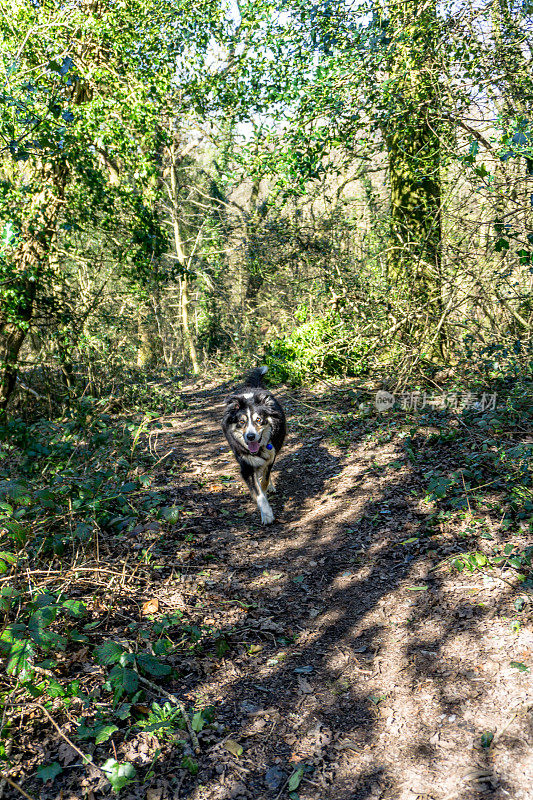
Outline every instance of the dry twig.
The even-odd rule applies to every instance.
[[[29,794],[11,779],[6,775],[4,773],[0,773],[2,781],[4,781],[21,794],[28,800],[35,800]]]

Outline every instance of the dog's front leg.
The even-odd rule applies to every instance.
[[[274,522],[274,514],[265,493],[262,488],[260,479],[253,467],[245,463],[241,467],[241,473],[252,495],[256,502],[261,515],[261,520],[263,524],[267,525]]]
[[[269,464],[269,465],[265,467],[261,480],[261,486],[263,491],[266,495],[271,494],[275,494],[276,490],[271,477],[271,472],[273,464]]]

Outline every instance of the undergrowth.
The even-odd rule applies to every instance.
[[[323,377],[340,376],[355,376],[364,373],[368,367],[366,352],[369,344],[355,332],[346,319],[338,313],[329,312],[318,318],[303,320],[289,335],[278,338],[268,344],[265,350],[265,362],[269,368],[269,379],[274,383],[284,382],[292,386],[299,386],[306,382],[312,382]]]
[[[158,411],[137,412],[138,400],[127,416],[109,414],[110,398],[82,397],[61,418],[28,422],[21,419],[4,420],[0,428],[0,651],[7,667],[0,684],[3,713],[0,729],[0,769],[15,769],[21,755],[13,753],[13,734],[20,725],[57,726],[56,719],[71,719],[69,736],[63,736],[63,746],[72,748],[70,760],[92,765],[116,793],[137,780],[150,780],[153,765],[140,771],[130,760],[117,758],[117,747],[144,731],[159,739],[160,751],[168,741],[183,751],[181,766],[193,776],[198,770],[191,738],[213,722],[213,710],[183,706],[167,699],[159,683],[174,679],[182,660],[218,638],[211,628],[190,624],[183,613],[161,614],[157,604],[143,606],[141,617],[134,611],[146,597],[145,586],[151,572],[154,549],[135,546],[135,526],[157,523],[158,534],[171,533],[179,539],[184,518],[165,486],[154,485],[150,437],[165,428]],[[60,779],[70,756],[66,756],[63,761],[40,764],[33,777],[44,784]],[[124,625],[115,623],[117,614],[127,621],[127,640],[118,636]],[[182,401],[174,395],[173,409],[184,407]]]

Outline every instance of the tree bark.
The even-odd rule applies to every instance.
[[[180,280],[180,315],[184,341],[186,345],[193,373],[195,375],[199,373],[198,357],[196,347],[190,326],[189,311],[190,302],[188,287],[189,260],[186,255],[185,248],[182,240],[178,216],[178,184],[176,142],[169,148],[170,160],[171,195],[172,209],[172,222],[176,257],[182,269],[182,274]]]
[[[191,332],[188,307],[190,303],[188,288],[188,279],[185,273],[181,279],[181,315],[184,338],[187,346],[193,372],[196,376],[199,372],[198,357],[195,343]]]
[[[12,277],[0,299],[0,409],[5,410],[16,384],[18,356],[29,329],[33,313],[37,290],[47,263],[51,244],[56,234],[57,224],[67,176],[67,171],[64,165],[48,165],[39,165],[35,172],[35,180],[40,182],[40,189],[33,197],[20,234],[20,243],[11,258]]]
[[[392,36],[390,73],[392,86],[388,121],[384,124],[384,136],[388,152],[390,184],[390,244],[387,261],[389,278],[403,296],[408,297],[417,306],[428,304],[430,320],[436,321],[442,316],[441,283],[441,197],[438,76],[434,52],[437,19],[436,0],[391,0],[389,5]]]
[[[162,344],[154,318],[154,313],[149,304],[139,300],[137,312],[138,343],[137,352],[137,368],[147,368],[152,367],[157,364],[162,357]]]

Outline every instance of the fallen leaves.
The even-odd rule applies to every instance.
[[[145,602],[142,607],[142,616],[147,616],[155,614],[159,611],[159,600],[155,597]]]
[[[232,739],[226,739],[224,743],[225,749],[232,754],[237,757],[241,756],[243,752],[243,748],[236,740]]]

